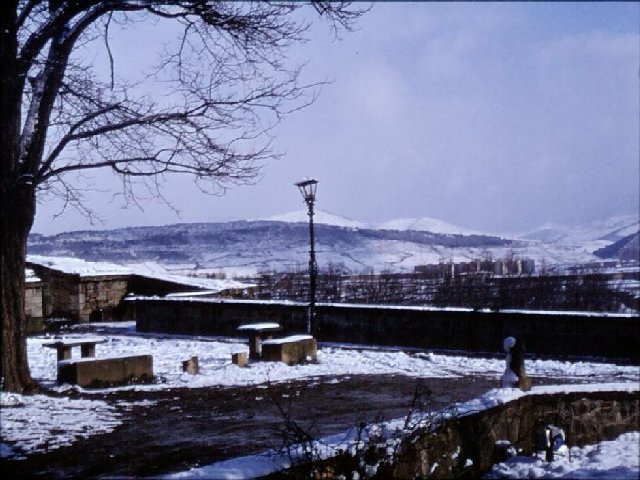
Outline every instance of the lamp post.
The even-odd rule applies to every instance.
[[[295,184],[299,189],[308,208],[310,241],[309,260],[309,270],[310,284],[309,303],[307,319],[307,333],[312,334],[312,323],[314,322],[315,314],[316,288],[317,266],[315,255],[314,224],[313,221],[314,209],[314,205],[317,186],[318,181],[314,179],[306,179]]]

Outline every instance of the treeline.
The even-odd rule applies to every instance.
[[[587,272],[562,275],[527,275],[503,277],[484,272],[475,274],[436,279],[417,273],[400,274],[389,272],[376,273],[368,271],[355,275],[347,274],[340,265],[330,265],[318,272],[316,301],[324,303],[351,303],[447,306],[497,310],[508,309],[563,310],[614,312],[639,311],[638,299],[631,293],[612,288],[612,274]],[[249,298],[279,300],[289,300],[305,302],[309,300],[309,278],[305,271],[291,272],[263,272],[251,281],[259,286],[248,294]]]

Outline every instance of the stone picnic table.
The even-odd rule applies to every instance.
[[[271,322],[264,322],[258,323],[240,325],[237,329],[240,332],[244,332],[249,334],[249,359],[257,360],[261,358],[261,341],[264,339],[271,339],[273,333],[281,330],[281,326],[277,323]]]
[[[43,343],[43,347],[54,348],[57,350],[57,361],[67,360],[72,357],[72,348],[80,345],[82,358],[95,357],[95,347],[98,343],[102,343],[106,342],[106,338],[100,337],[84,337],[82,338],[65,338],[57,339],[51,342]]]

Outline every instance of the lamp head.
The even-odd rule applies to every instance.
[[[299,189],[306,203],[314,202],[315,198],[318,181],[314,179],[306,179],[302,181],[295,184]]]

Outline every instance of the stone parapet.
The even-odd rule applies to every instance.
[[[442,422],[437,428],[430,426],[418,430],[402,443],[399,456],[394,463],[392,476],[399,479],[430,478],[476,478],[489,469],[499,459],[501,442],[507,441],[527,455],[540,450],[539,439],[544,425],[551,424],[564,429],[567,446],[581,446],[615,438],[625,432],[640,430],[640,391],[630,392],[575,392],[559,394],[528,395],[499,406]]]
[[[581,312],[481,311],[458,309],[380,305],[317,304],[314,336],[320,342],[333,342],[357,344],[412,347],[439,350],[461,350],[473,352],[500,352],[503,338],[510,336],[522,339],[531,355],[567,358],[598,357],[640,362],[640,323],[634,315],[598,314]],[[140,332],[238,336],[237,326],[254,322],[274,322],[282,325],[282,334],[288,335],[305,330],[308,312],[308,304],[291,302],[188,299],[179,300],[146,298],[127,302],[135,312],[137,327]]]

